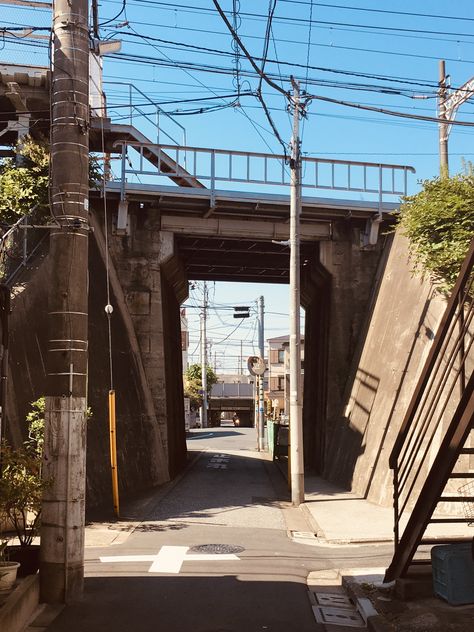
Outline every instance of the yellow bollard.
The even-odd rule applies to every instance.
[[[109,420],[110,442],[110,454],[112,478],[112,482],[113,502],[115,515],[119,518],[119,500],[118,477],[117,461],[116,438],[116,423],[115,400],[115,390],[109,390]]]

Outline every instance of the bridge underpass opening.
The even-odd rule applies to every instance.
[[[233,306],[249,305],[261,295],[265,301],[265,320],[264,343],[265,355],[269,363],[273,358],[267,357],[279,349],[275,348],[269,353],[268,339],[280,338],[280,347],[284,348],[283,339],[289,335],[289,249],[287,245],[266,240],[221,238],[190,235],[175,235],[176,250],[191,286],[202,287],[202,281],[208,282],[210,296],[226,296],[216,301],[228,316],[227,321],[233,321]],[[329,295],[329,276],[320,263],[319,243],[315,241],[302,241],[301,248],[302,339],[304,336],[303,395],[303,413],[305,465],[308,469],[322,471],[325,439],[326,367],[327,359]],[[225,330],[219,320],[223,320],[222,314],[207,334],[212,347],[208,351],[208,364],[216,369],[217,375],[240,374],[248,377],[247,360],[248,355],[258,355],[258,336],[255,330],[253,344],[245,344],[241,354],[240,341],[249,331],[242,320],[236,319]],[[199,315],[202,310],[202,295],[191,290],[190,297],[183,304],[189,324],[189,342],[188,365],[200,363],[200,344]],[[268,399],[280,399],[278,412],[289,413],[288,390],[288,370],[282,365],[278,384],[267,381],[265,392],[265,407]],[[214,423],[219,402],[210,400],[210,423]],[[211,299],[208,314],[216,312]],[[227,405],[221,411],[229,413]],[[252,326],[256,324],[255,318],[251,318]],[[218,289],[213,291],[215,282]]]

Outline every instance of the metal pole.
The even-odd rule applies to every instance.
[[[446,123],[439,123],[439,149],[440,171],[441,177],[449,177],[448,146],[448,121],[445,104],[447,93],[446,84],[445,61],[440,59],[439,64],[439,79],[438,102],[438,117],[446,121]]]
[[[263,382],[264,380],[263,375],[258,378],[258,449],[262,452],[265,448],[265,440],[264,442],[265,432],[264,405],[264,393]],[[260,296],[258,300],[259,308],[259,317],[258,315],[259,325],[258,335],[259,353],[260,357],[264,360],[264,297]]]
[[[119,497],[118,476],[117,451],[116,446],[116,417],[115,394],[115,390],[109,390],[109,428],[110,450],[111,471],[112,479],[112,488],[114,512],[117,517],[119,517],[120,511]]]
[[[207,410],[208,406],[207,397],[207,336],[206,331],[207,309],[207,303],[208,299],[207,294],[207,284],[204,280],[203,297],[203,305],[201,315],[201,370],[202,378],[201,376],[202,392],[202,404],[200,412],[201,422],[201,428],[207,428],[208,425],[207,420]]]
[[[80,598],[83,591],[84,566],[85,489],[88,338],[88,273],[89,201],[89,31],[88,22],[89,0],[55,0],[53,11],[53,31],[51,127],[51,181],[50,188],[51,212],[58,226],[50,231],[49,323],[43,476],[52,482],[43,495],[41,539],[40,600],[49,603],[67,602]]]
[[[302,415],[301,371],[300,299],[300,225],[301,203],[301,160],[299,130],[300,102],[299,83],[292,78],[294,94],[293,136],[292,136],[290,165],[291,169],[290,214],[290,298],[289,303],[290,325],[290,338],[289,342],[290,358],[290,446],[291,472],[291,493],[292,503],[297,506],[304,502],[304,473],[303,450]]]
[[[1,333],[0,341],[1,345],[0,376],[0,443],[6,436],[6,405],[7,389],[8,367],[9,322],[10,306],[10,288],[4,284],[0,284],[0,311]]]

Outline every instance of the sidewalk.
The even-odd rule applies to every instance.
[[[394,517],[392,508],[379,506],[352,492],[343,489],[317,476],[305,476],[305,503],[302,508],[308,513],[313,523],[318,537],[332,543],[383,542],[393,542],[393,533]],[[466,524],[439,524],[429,525],[427,535],[438,538],[447,537],[474,537],[474,529]],[[402,522],[402,529],[408,517]]]
[[[385,568],[339,569],[310,573],[308,580],[308,590],[317,622],[321,619],[324,608],[318,600],[318,595],[331,592],[342,600],[346,594],[351,602],[343,608],[333,608],[330,612],[344,615],[346,607],[348,617],[363,619],[369,632],[471,632],[474,628],[474,605],[452,606],[443,600],[433,596],[431,574],[420,577],[421,582],[408,579],[405,587],[383,583]],[[363,543],[393,543],[393,509],[376,505],[353,493],[338,487],[317,476],[307,476],[305,480],[305,504],[301,506],[313,528],[319,542],[336,545]],[[429,532],[433,537],[452,536],[474,537],[474,529],[464,524],[432,524]],[[328,625],[325,629],[334,629],[340,626]]]

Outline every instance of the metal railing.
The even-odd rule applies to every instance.
[[[126,86],[128,93],[128,107],[120,110],[116,113],[116,118],[131,125],[141,121],[147,122],[152,126],[154,137],[152,140],[157,143],[161,143],[162,137],[165,137],[170,142],[176,145],[186,145],[187,140],[185,127],[179,123],[169,114],[163,110],[145,93],[138,88],[133,84],[128,82],[110,81],[105,81],[102,83],[109,85]],[[180,139],[176,138],[162,128],[160,122],[163,117],[179,129]],[[143,109],[145,107],[151,108],[151,114]],[[110,109],[110,113],[114,113],[113,105]]]
[[[448,516],[432,517],[439,502],[454,503],[463,503],[463,497],[450,495],[448,480],[453,479],[452,487],[464,478],[474,477],[474,473],[460,471],[456,465],[474,421],[466,418],[472,405],[468,391],[472,387],[474,376],[474,239],[449,301],[391,453],[389,463],[394,479],[394,519],[395,553],[392,568],[403,570],[411,560],[428,524],[439,522],[467,522],[466,518]],[[402,530],[404,517],[409,518],[406,527]],[[471,454],[472,449],[467,449],[465,454]]]
[[[48,227],[38,227],[31,224],[31,218],[28,216],[23,216],[3,233],[0,236],[0,282],[5,284],[10,285],[20,270],[26,266],[39,247],[41,243],[47,236]]]
[[[179,177],[185,172],[200,181],[209,181],[211,194],[215,192],[217,184],[221,182],[258,185],[270,187],[281,186],[289,187],[290,181],[290,171],[285,156],[281,155],[205,148],[186,146],[148,144],[128,141],[122,143],[122,185],[124,194],[128,175]],[[303,189],[312,189],[366,193],[375,195],[381,207],[384,196],[402,196],[407,194],[407,183],[408,173],[415,173],[414,168],[410,166],[304,157],[302,183]],[[158,157],[157,167],[152,170],[145,154],[151,151]],[[170,158],[174,161],[175,169],[161,170],[160,165],[166,163],[166,158]]]

